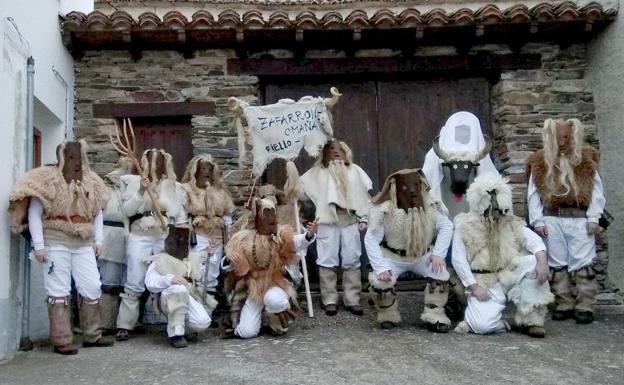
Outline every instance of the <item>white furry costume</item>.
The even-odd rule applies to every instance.
[[[323,166],[321,159],[309,170],[300,177],[301,195],[302,200],[309,199],[313,202],[316,208],[316,216],[319,220],[316,245],[317,251],[317,262],[321,283],[321,289],[322,301],[324,305],[332,304],[336,306],[338,299],[338,293],[336,289],[337,276],[335,269],[342,268],[343,272],[343,302],[348,307],[359,306],[361,287],[360,263],[361,249],[361,240],[357,222],[367,222],[367,218],[370,202],[368,191],[372,189],[372,181],[364,171],[352,161],[351,151],[346,144],[340,142],[348,160],[345,162],[343,186],[334,178],[328,168]]]
[[[383,303],[389,295],[387,289],[393,288],[397,278],[403,273],[409,271],[436,281],[448,281],[449,275],[447,270],[436,273],[426,263],[431,254],[444,258],[452,239],[453,226],[448,217],[439,211],[439,206],[423,188],[424,209],[419,216],[412,217],[412,213],[418,213],[418,209],[411,208],[407,212],[397,207],[394,183],[394,176],[400,173],[404,174],[419,172],[418,168],[396,172],[387,178],[380,194],[386,200],[373,206],[369,212],[369,226],[364,241],[369,260],[373,268],[373,272],[369,274],[369,282],[376,299],[379,323],[388,321],[396,324],[400,322],[396,296],[389,307],[384,307]],[[441,283],[428,283],[425,292],[425,307],[421,317],[422,322],[431,324],[442,323],[450,326],[451,322],[443,310],[448,297],[448,286]],[[379,273],[390,271],[393,282],[383,282],[378,279]],[[409,218],[418,218],[427,223],[410,223]]]
[[[492,333],[506,330],[506,325],[500,320],[508,299],[516,304],[515,320],[518,325],[529,326],[543,326],[547,310],[546,305],[554,300],[547,282],[540,285],[536,278],[536,252],[545,251],[545,247],[539,236],[527,229],[522,219],[513,215],[511,189],[502,177],[496,174],[485,174],[476,178],[467,191],[467,197],[470,207],[470,213],[458,214],[455,220],[455,230],[452,249],[452,263],[465,288],[477,283],[488,291],[492,299],[483,302],[472,296],[468,300],[468,307],[465,314],[465,320],[457,326],[457,331],[471,331],[478,334]],[[491,207],[489,192],[496,191],[496,197],[499,208],[503,210],[504,215],[498,220],[491,220],[484,216],[484,211]]]
[[[191,252],[186,259],[180,260],[164,252],[144,258],[144,262],[149,264],[145,278],[145,285],[150,292],[160,294],[160,309],[168,319],[167,330],[168,337],[184,336],[186,327],[195,332],[202,332],[210,326],[211,320],[210,314],[217,304],[211,296],[202,294],[200,285],[202,277],[201,264],[201,255]],[[177,275],[185,278],[189,281],[186,285],[172,284],[171,280]]]
[[[474,114],[466,111],[459,111],[450,116],[440,131],[439,142],[440,148],[449,154],[453,159],[464,160],[474,160],[475,155],[479,153],[486,145],[479,120]],[[452,220],[459,212],[468,212],[468,204],[463,200],[459,202],[454,202],[450,193],[450,181],[448,175],[448,170],[444,170],[442,165],[444,161],[437,156],[432,148],[427,152],[422,169],[431,187],[431,194],[443,202],[449,212],[449,216]],[[479,161],[479,165],[476,170],[477,176],[486,173],[498,173],[489,155]]]
[[[133,330],[139,317],[139,298],[145,289],[145,277],[147,266],[141,261],[144,257],[158,253],[164,249],[164,241],[167,235],[156,216],[152,212],[153,208],[149,193],[140,193],[140,175],[125,175],[120,178],[126,187],[122,196],[123,208],[127,217],[141,216],[130,224],[130,232],[127,242],[127,277],[121,303],[117,320],[117,327],[122,329]],[[188,222],[186,210],[186,193],[180,183],[176,182],[171,156],[163,150],[156,150],[152,149],[144,151],[141,161],[142,169],[150,171],[152,183],[151,189],[159,203],[165,219],[169,224],[182,224]],[[151,151],[157,151],[165,157],[166,178],[161,179],[155,174],[156,156],[152,157],[152,161],[149,165],[147,153]]]

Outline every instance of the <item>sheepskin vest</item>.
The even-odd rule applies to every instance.
[[[398,208],[394,202],[388,200],[371,208],[369,214],[369,228],[376,229],[383,225],[384,229],[384,240],[389,247],[396,250],[406,250],[408,241],[404,230],[408,225],[408,214],[402,209]],[[437,212],[436,204],[429,204],[425,210],[425,214],[433,230],[430,238],[426,240],[422,255],[408,255],[402,256],[397,254],[385,247],[382,247],[383,256],[390,259],[401,262],[413,262],[424,254],[430,246],[435,236],[435,231]]]
[[[161,252],[161,253],[145,257],[143,261],[147,263],[154,263],[156,271],[161,275],[165,276],[169,274],[183,277],[190,281],[187,286],[187,288],[192,297],[201,303],[204,303],[203,299],[197,287],[197,285],[203,277],[201,272],[200,263],[201,256],[196,253],[190,252],[187,258],[181,260],[174,257],[165,252]]]
[[[188,200],[187,208],[189,213],[193,218],[192,224],[196,231],[212,239],[222,239],[224,227],[223,216],[230,215],[236,210],[229,193],[225,188],[209,187],[201,189],[190,183],[185,183],[182,186],[187,193]]]
[[[518,273],[516,269],[522,256],[527,254],[524,233],[525,224],[523,219],[515,216],[506,216],[500,219],[498,229],[499,239],[498,266],[494,266],[490,253],[492,239],[488,233],[485,222],[476,214],[471,212],[458,214],[455,219],[455,226],[460,232],[465,247],[467,259],[473,272],[488,272],[486,273],[476,273],[475,277],[478,283],[485,287],[490,287],[498,281],[505,285],[510,285],[516,282]]]
[[[352,163],[347,169],[346,177],[348,184],[348,197],[343,197],[334,179],[326,168],[316,165],[300,177],[300,181],[303,191],[312,201],[316,207],[316,215],[319,219],[319,224],[333,224],[348,225],[356,222],[358,217],[367,217],[370,204],[370,199],[368,192],[372,187],[372,182],[366,173],[358,166]]]
[[[562,207],[577,207],[584,208],[588,207],[591,201],[593,188],[593,179],[599,163],[599,154],[592,146],[584,146],[582,150],[581,163],[574,168],[574,172],[578,190],[578,197],[575,196],[573,190],[565,196],[556,196],[548,192],[546,181],[547,168],[544,157],[544,151],[540,150],[532,154],[529,158],[527,162],[526,174],[528,179],[532,175],[536,187],[544,206],[552,210]],[[554,180],[558,182],[559,174],[559,170],[555,167],[554,176]],[[556,191],[563,191],[563,187],[557,184]]]
[[[36,198],[40,200],[43,206],[43,219],[44,239],[61,236],[87,243],[91,242],[93,237],[93,219],[100,213],[110,196],[110,190],[99,176],[90,170],[85,170],[81,182],[86,195],[72,195],[68,185],[59,169],[55,166],[43,166],[30,171],[21,178],[12,189],[9,199],[9,210],[12,222],[12,229],[17,232],[23,231],[27,225],[27,217],[30,198]]]
[[[278,286],[287,292],[295,302],[296,296],[292,283],[284,277],[283,272],[286,265],[294,263],[297,259],[293,238],[295,234],[291,226],[278,226],[277,236],[267,236],[258,234],[255,230],[242,230],[238,232],[231,238],[226,247],[226,255],[238,255],[243,258],[239,263],[233,264],[235,280],[244,280],[248,296],[258,303],[262,303],[264,295],[272,286]]]

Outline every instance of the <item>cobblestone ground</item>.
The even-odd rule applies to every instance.
[[[486,336],[430,333],[416,325],[422,306],[422,293],[402,293],[400,301],[404,321],[400,328],[388,331],[376,329],[371,310],[361,318],[341,311],[337,317],[327,317],[318,310],[315,318],[299,317],[287,335],[281,337],[263,336],[251,340],[227,339],[219,336],[219,329],[211,329],[185,349],[173,350],[161,331],[154,331],[110,348],[82,349],[77,356],[65,357],[52,353],[50,346],[40,346],[29,352],[21,352],[10,362],[0,367],[0,384],[304,384],[508,384],[624,384],[624,314],[609,307],[599,308],[598,321],[590,325],[576,325],[573,321],[547,322],[547,338],[535,339],[515,333]]]

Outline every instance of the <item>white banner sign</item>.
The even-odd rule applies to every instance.
[[[304,147],[310,156],[317,157],[320,149],[333,134],[330,118],[323,98],[307,96],[296,102],[290,99],[282,99],[278,103],[264,106],[247,106],[242,109],[246,119],[251,137],[253,160],[253,172],[256,176],[260,176],[271,161],[276,158],[295,159]]]

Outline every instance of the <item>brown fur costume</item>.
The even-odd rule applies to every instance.
[[[81,183],[84,189],[85,194],[78,193],[72,194],[70,190],[70,186],[65,180],[61,170],[56,166],[43,166],[30,171],[21,178],[12,189],[9,199],[9,212],[11,220],[11,228],[14,233],[19,233],[27,227],[28,208],[30,203],[30,198],[36,198],[41,201],[44,209],[43,218],[43,230],[58,230],[72,237],[77,237],[87,240],[93,236],[92,220],[100,212],[107,202],[110,196],[110,190],[99,176],[90,170],[83,168],[83,177]],[[75,217],[80,217],[81,221],[77,222]]]
[[[223,236],[225,229],[223,219],[224,216],[231,215],[236,211],[230,194],[224,186],[218,166],[209,155],[200,155],[192,158],[187,167],[183,180],[183,187],[187,194],[188,198],[187,209],[189,214],[193,217],[192,224],[196,231],[213,239],[223,241]],[[204,188],[198,188],[195,176],[199,162],[211,163],[214,168],[214,179],[212,184]]]
[[[544,157],[544,150],[537,151],[530,156],[527,162],[526,173],[527,180],[532,175],[538,192],[545,207],[553,210],[562,207],[577,206],[583,208],[588,207],[591,201],[593,188],[593,179],[597,169],[599,161],[599,154],[592,146],[584,146],[582,149],[581,163],[574,168],[575,179],[578,187],[578,196],[576,198],[572,190],[566,196],[557,196],[549,192],[546,186],[546,176],[547,172],[546,163]],[[558,181],[558,170],[555,168],[555,181]]]
[[[278,223],[291,226],[293,228],[295,228],[294,206],[292,200],[289,201],[285,194],[274,186],[270,184],[259,186],[255,195],[260,198],[274,197],[277,202],[277,219]],[[232,227],[232,234],[243,229],[253,229],[254,219],[249,210],[242,214]]]
[[[286,291],[294,304],[297,305],[296,292],[291,282],[286,279],[283,273],[285,266],[297,260],[293,239],[295,234],[291,227],[280,225],[276,236],[266,236],[258,234],[255,229],[245,229],[238,232],[231,238],[225,249],[226,255],[239,255],[243,259],[240,263],[233,266],[234,271],[228,275],[226,285],[231,292],[229,296],[230,300],[232,324],[235,328],[238,321],[238,316],[243,303],[248,296],[256,302],[262,303],[264,295],[271,287],[277,286]]]

